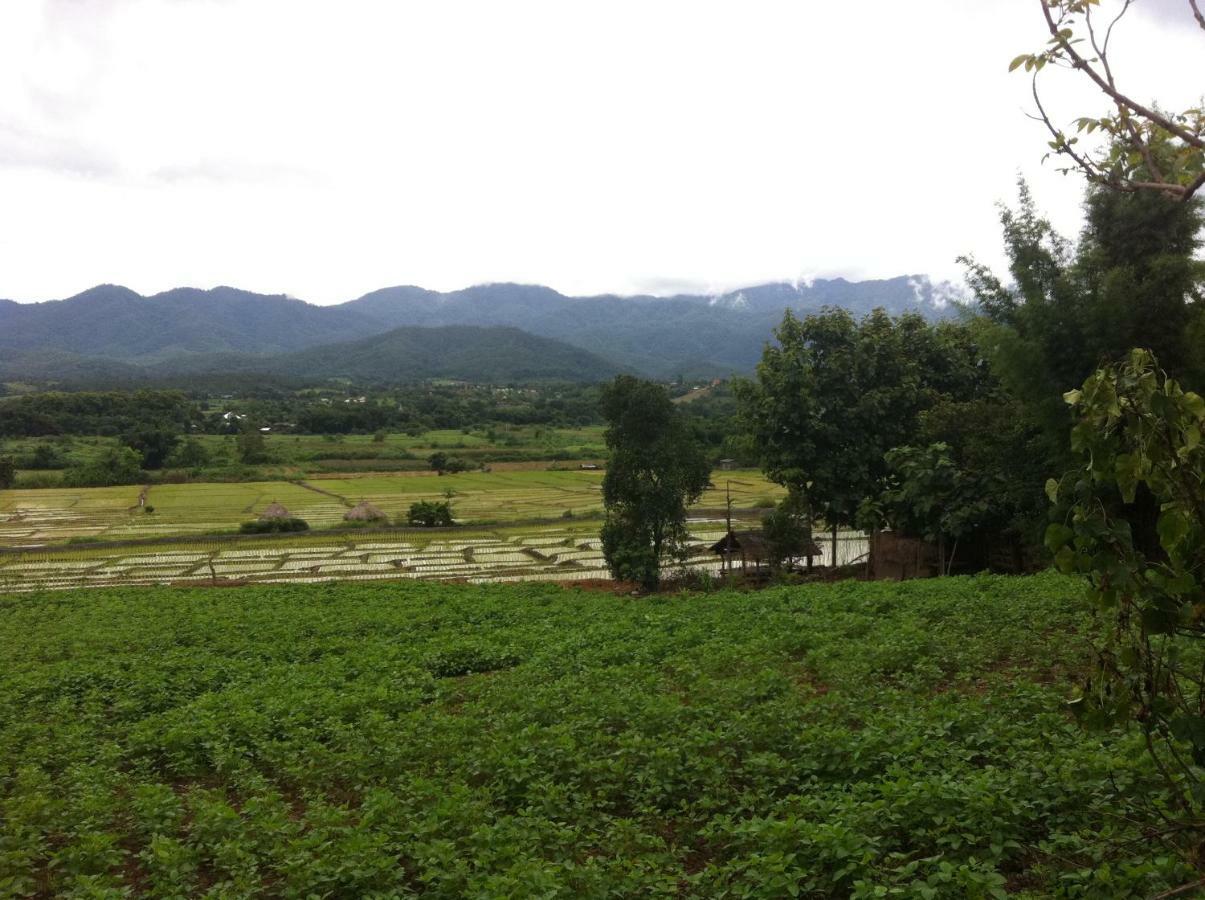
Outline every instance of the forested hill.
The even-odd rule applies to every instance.
[[[717,374],[752,370],[773,330],[787,308],[804,315],[829,306],[844,308],[859,316],[880,307],[892,314],[915,311],[932,319],[955,315],[954,292],[948,284],[934,284],[923,276],[903,276],[889,280],[852,282],[843,279],[817,280],[807,284],[778,283],[761,285],[716,296],[684,295],[669,297],[603,295],[590,297],[568,297],[546,287],[510,284],[481,285],[446,294],[413,287],[396,287],[373,292],[344,306],[388,325],[500,324],[512,326],[598,352],[618,364],[659,376]]]
[[[307,381],[343,378],[366,383],[397,383],[433,379],[452,379],[483,383],[548,381],[601,381],[616,375],[620,369],[599,356],[571,345],[506,327],[444,326],[440,327],[405,327],[356,341],[323,345],[295,352],[267,357],[221,354],[166,361],[151,367],[151,373],[162,378],[183,374],[220,374],[239,372],[268,375],[282,380]]]
[[[146,298],[121,286],[101,285],[66,300],[24,304],[0,301],[0,355],[7,355],[6,373],[47,375],[59,371],[52,359],[69,369],[127,371],[100,360],[151,366],[166,362],[173,372],[195,364],[187,359],[200,353],[213,363],[213,354],[274,355],[370,337],[404,326],[507,326],[570,344],[606,360],[609,366],[657,376],[725,374],[752,369],[785,308],[804,314],[829,306],[843,307],[860,316],[879,306],[894,314],[913,310],[934,319],[954,314],[950,290],[919,275],[877,281],[818,280],[807,284],[767,284],[719,295],[568,297],[546,287],[495,283],[442,294],[414,287],[387,288],[337,306],[317,306],[281,295],[261,295],[226,287],[207,290],[180,288]],[[447,376],[469,378],[467,371]]]
[[[84,356],[146,362],[188,353],[229,352],[270,353],[294,350],[318,344],[367,336],[382,331],[380,323],[347,307],[320,307],[280,295],[262,295],[226,287],[204,290],[180,288],[146,298],[121,286],[101,285],[66,300],[27,304],[0,304],[0,351],[60,351]]]

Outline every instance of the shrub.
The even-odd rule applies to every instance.
[[[412,504],[407,514],[407,524],[412,526],[425,527],[446,527],[454,524],[450,502],[419,501]]]
[[[36,446],[24,462],[24,468],[35,470],[51,470],[65,468],[66,463],[56,448],[50,444],[42,443]]]
[[[241,523],[239,531],[243,534],[263,534],[297,532],[306,531],[310,528],[307,522],[298,517],[259,520]]]

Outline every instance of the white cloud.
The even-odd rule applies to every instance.
[[[1023,171],[1064,232],[1077,229],[1080,183],[1039,164],[1045,138],[1025,117],[1027,83],[1005,71],[1009,58],[1043,43],[1037,4],[1015,0],[875,0],[859,5],[766,0],[618,0],[602,5],[526,0],[418,4],[374,0],[26,0],[0,5],[0,190],[8,215],[0,218],[0,296],[34,300],[64,296],[98,282],[121,282],[146,293],[182,284],[228,284],[331,303],[398,282],[447,289],[487,280],[541,282],[572,293],[730,289],[765,280],[928,272],[937,280],[957,275],[954,256],[969,251],[990,262],[1001,259],[994,201],[1011,198],[1016,174]],[[1138,95],[1186,104],[1205,79],[1200,33],[1172,23],[1170,0],[1160,0],[1153,14],[1135,15],[1117,37],[1118,64]],[[1065,120],[1102,105],[1071,76],[1050,80],[1052,105]]]

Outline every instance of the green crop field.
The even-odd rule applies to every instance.
[[[275,433],[265,435],[265,461],[249,466],[240,465],[234,435],[192,434],[210,458],[203,471],[211,477],[252,476],[264,479],[300,477],[318,473],[370,471],[409,471],[428,468],[427,458],[437,451],[463,460],[474,466],[494,462],[550,462],[556,460],[597,460],[606,456],[602,427],[559,428],[532,426],[498,426],[490,428],[432,430],[413,435],[402,433],[383,434],[380,439],[373,435],[323,435]],[[116,437],[86,436],[0,439],[0,454],[13,455],[19,462],[28,459],[39,446],[52,447],[60,465],[77,466],[92,462],[105,451],[122,445]],[[61,484],[63,469],[20,471],[18,486],[35,487]]]
[[[606,454],[602,427],[563,428],[499,426],[491,429],[445,429],[428,431],[415,435],[388,433],[379,441],[372,435],[325,436],[321,435],[268,434],[265,440],[266,452],[277,463],[311,469],[310,463],[316,460],[352,459],[389,461],[410,458],[423,463],[430,454],[440,451],[475,461],[501,453],[546,460],[561,455],[565,457],[600,456]],[[233,436],[199,436],[202,444],[215,456],[231,455],[235,449]]]
[[[1056,577],[984,577],[893,584],[867,583],[634,599],[533,584],[480,587],[437,584],[281,586],[223,590],[132,588],[0,598],[0,896],[440,897],[1146,897],[1189,879],[1158,842],[1159,783],[1133,734],[1087,735],[1062,708],[1086,649],[1078,584]]]

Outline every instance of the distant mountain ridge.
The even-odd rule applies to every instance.
[[[122,286],[101,285],[68,299],[41,303],[0,305],[0,351],[56,350],[96,357],[145,362],[188,353],[228,352],[279,353],[328,342],[367,336],[382,330],[379,324],[344,307],[320,307],[279,295],[262,295],[227,287],[204,290],[181,287],[146,298]]]
[[[934,284],[925,276],[903,276],[890,280],[855,282],[839,279],[765,284],[717,295],[567,297],[547,287],[510,284],[481,285],[443,294],[411,286],[379,289],[343,306],[388,325],[498,324],[512,326],[592,350],[626,367],[661,376],[715,374],[752,370],[786,308],[805,315],[828,306],[841,307],[860,317],[880,306],[893,316],[912,311],[934,320],[954,316],[960,296],[948,283]]]
[[[0,354],[8,360],[0,369],[12,377],[16,367],[48,379],[57,364],[80,372],[159,373],[212,372],[217,364],[248,372],[249,357],[273,357],[328,345],[360,341],[402,328],[493,327],[515,329],[593,354],[586,371],[622,369],[656,376],[725,374],[751,370],[786,308],[804,315],[832,305],[862,316],[878,306],[893,314],[915,311],[933,320],[953,315],[959,298],[948,284],[935,284],[923,276],[901,276],[890,280],[854,282],[839,279],[764,284],[716,295],[570,297],[543,286],[500,283],[441,293],[411,286],[385,288],[336,306],[317,306],[282,295],[261,295],[229,287],[209,289],[181,288],[146,297],[118,285],[101,285],[65,300],[23,304],[0,299]],[[364,371],[379,371],[386,347],[393,348],[395,372],[410,371],[402,355],[426,361],[413,370],[449,369],[424,351],[423,345],[398,340],[356,350],[375,359]],[[524,370],[525,361],[514,357],[512,364],[493,366],[500,380],[522,380],[505,374]],[[445,341],[434,342],[448,358],[466,366],[472,361]],[[284,371],[294,364],[285,360],[271,366],[261,362],[259,371]],[[543,346],[555,359],[564,359],[562,352]],[[453,373],[414,377],[458,377]],[[313,359],[331,361],[331,357],[318,353]]]

